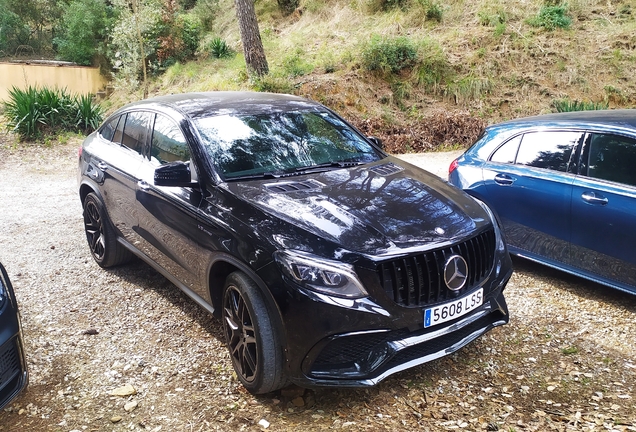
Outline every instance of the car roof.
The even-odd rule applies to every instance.
[[[326,111],[325,107],[318,103],[294,95],[256,92],[221,91],[215,92],[183,93],[154,97],[126,105],[123,109],[151,107],[162,108],[172,108],[194,119],[226,114],[243,115],[295,111]]]
[[[560,127],[569,128],[575,127],[588,128],[598,128],[603,129],[609,127],[636,130],[636,109],[622,109],[618,110],[605,110],[583,111],[548,114],[522,118],[511,120],[488,126],[487,130],[504,129],[517,129],[535,127],[547,127],[556,128]]]

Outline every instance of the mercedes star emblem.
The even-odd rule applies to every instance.
[[[468,266],[466,261],[461,255],[454,255],[448,258],[444,266],[444,281],[449,289],[455,291],[461,290],[465,286],[468,276]]]

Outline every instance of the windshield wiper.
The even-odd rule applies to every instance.
[[[341,161],[337,162],[329,162],[321,164],[307,166],[301,167],[296,168],[295,171],[299,172],[303,172],[323,169],[328,168],[326,169],[333,168],[344,168],[358,166],[364,164],[364,162],[356,161]]]
[[[279,172],[264,172],[264,173],[244,175],[228,177],[224,180],[229,181],[243,180],[256,179],[273,179],[285,176],[285,173]]]

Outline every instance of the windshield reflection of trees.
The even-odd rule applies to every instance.
[[[238,117],[232,116],[220,116],[197,120],[204,140],[204,144],[213,161],[226,176],[246,174],[258,174],[266,172],[281,172],[333,162],[356,161],[365,162],[377,160],[378,156],[374,149],[339,119],[325,113],[279,113]]]

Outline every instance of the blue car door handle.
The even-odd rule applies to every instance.
[[[498,174],[494,177],[494,181],[498,184],[503,185],[511,185],[514,183],[515,179],[512,177],[506,174]]]
[[[581,198],[586,202],[592,204],[601,205],[605,205],[608,203],[608,199],[600,193],[592,191],[587,191],[582,193]]]

